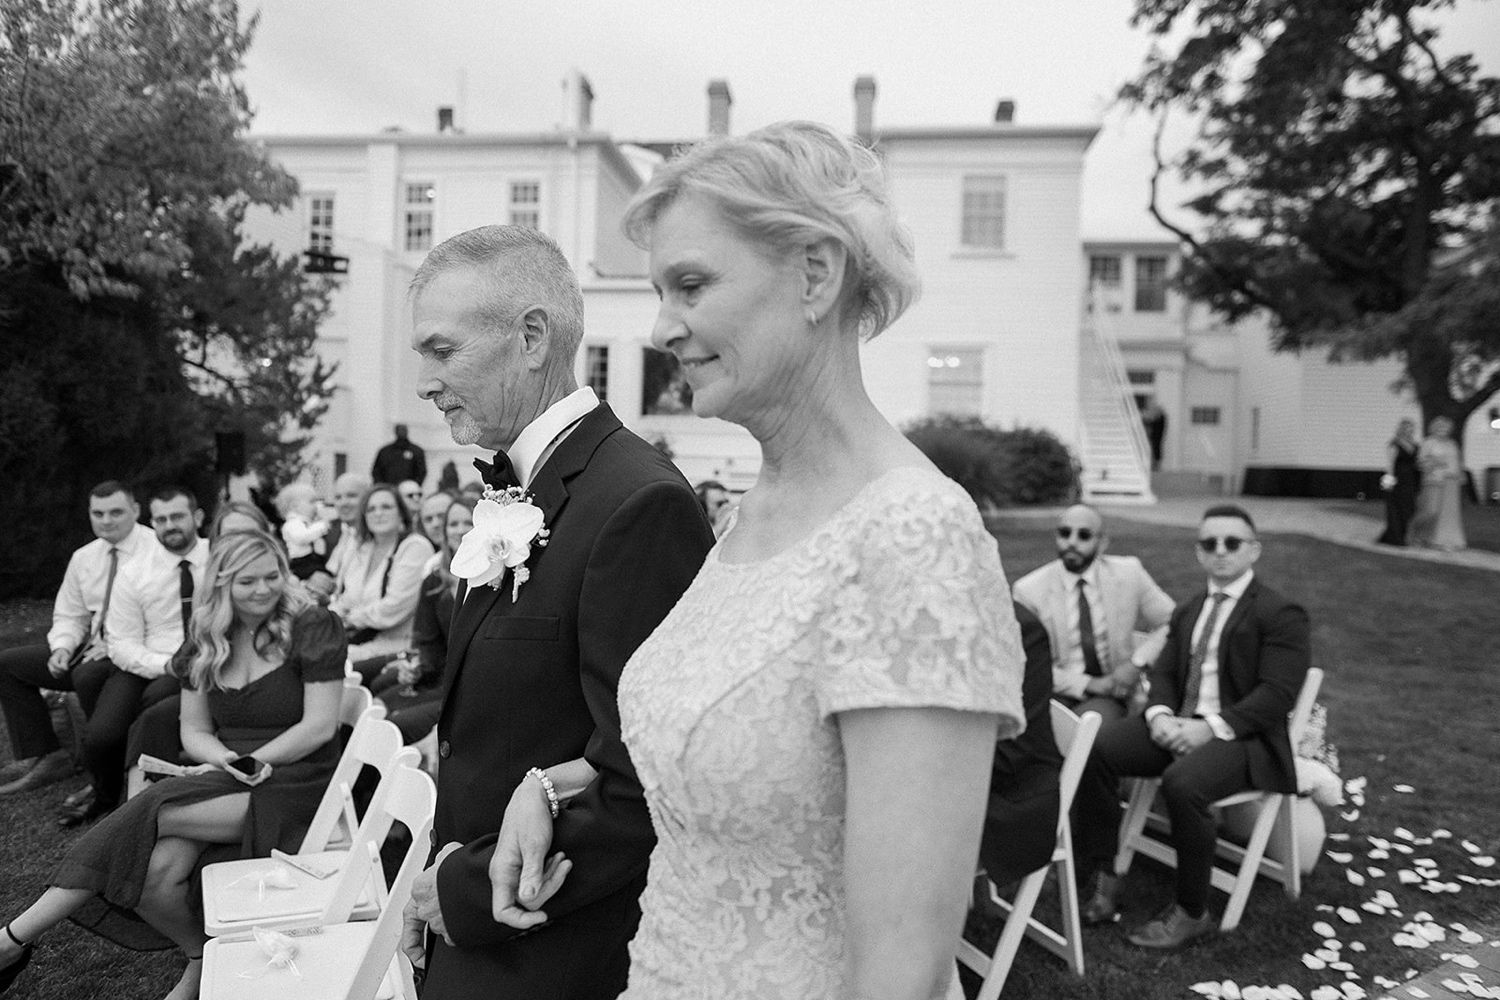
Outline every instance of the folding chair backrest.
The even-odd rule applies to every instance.
[[[1059,778],[1060,795],[1059,810],[1059,824],[1067,824],[1069,811],[1095,738],[1102,723],[1102,717],[1097,712],[1087,712],[1081,717],[1053,699],[1050,703],[1051,719],[1055,741],[1064,759]]]
[[[1322,668],[1309,668],[1288,722],[1288,736],[1294,751],[1298,746],[1309,722],[1324,675]]]
[[[368,688],[364,687],[357,676],[351,678],[346,676],[341,693],[339,720],[341,724],[353,729],[361,718],[373,706],[373,696]]]
[[[429,848],[428,841],[436,806],[436,787],[426,773],[409,766],[395,768],[388,782],[391,788],[381,805],[384,829],[388,830],[393,820],[399,820],[409,828],[411,838],[406,853],[389,890],[388,899],[375,923],[374,933],[344,1000],[364,1000],[375,995],[398,947],[403,925],[403,912],[410,897],[414,879],[424,866]],[[363,866],[379,866],[377,842],[357,838],[353,850]],[[348,911],[354,904],[354,895],[350,894],[339,903]]]
[[[352,789],[364,765],[374,766],[385,775],[394,764],[394,759],[403,749],[402,735],[395,725],[379,717],[372,708],[367,708],[357,721],[316,811],[298,853],[314,853],[326,849],[340,820],[352,813]]]

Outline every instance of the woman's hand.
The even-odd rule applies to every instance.
[[[408,686],[412,686],[418,683],[422,675],[420,662],[414,658],[408,657],[396,662],[396,674],[398,683]]]

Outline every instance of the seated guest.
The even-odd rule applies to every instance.
[[[159,948],[175,943],[189,957],[187,968],[170,998],[197,997],[204,937],[200,901],[190,889],[195,872],[212,861],[268,855],[273,848],[295,852],[337,762],[336,730],[345,656],[344,630],[334,616],[315,607],[294,583],[280,545],[269,534],[243,533],[224,537],[212,552],[185,644],[172,663],[183,683],[182,735],[187,754],[200,763],[193,774],[164,780],[131,799],[75,842],[52,875],[50,887],[0,933],[0,985],[6,985],[30,959],[35,941],[66,917],[128,948]],[[256,768],[248,778],[229,766],[244,757]]]
[[[1018,602],[1013,604],[1026,656],[1022,698],[1027,720],[1022,735],[997,742],[980,851],[980,863],[990,881],[1000,888],[1015,882],[1048,863],[1056,847],[1062,759],[1056,744],[1051,722],[1052,657],[1046,630],[1038,618]]]
[[[378,484],[368,490],[361,505],[363,516],[357,524],[359,542],[341,565],[335,593],[328,607],[343,620],[350,633],[350,658],[356,661],[404,650],[408,646],[425,564],[433,554],[433,547],[422,534],[412,532],[411,516],[392,485]]]
[[[450,500],[446,514],[443,544],[422,584],[413,628],[412,645],[417,656],[408,658],[396,671],[381,674],[370,686],[388,708],[390,721],[397,725],[408,744],[419,740],[436,725],[441,710],[443,694],[443,673],[448,651],[448,630],[454,611],[458,580],[450,570],[451,561],[463,537],[473,526],[474,501],[464,498]]]
[[[408,479],[400,481],[397,485],[397,492],[405,507],[411,520],[416,523],[419,517],[424,493],[422,484],[414,480]]]
[[[297,579],[306,580],[316,572],[325,569],[328,553],[327,537],[330,529],[330,523],[319,519],[315,491],[309,483],[295,482],[283,488],[275,498],[276,508],[283,520],[280,533],[288,552],[290,566]]]
[[[246,501],[229,500],[221,503],[210,526],[208,537],[210,545],[220,536],[231,533],[256,530],[269,534],[274,532],[265,514],[258,507]]]
[[[701,482],[694,488],[699,504],[713,529],[716,538],[721,537],[728,528],[730,518],[735,508],[734,500],[728,490],[718,481],[710,479]]]
[[[88,502],[90,523],[96,538],[73,553],[55,600],[52,626],[45,644],[12,648],[0,652],[0,701],[15,760],[0,773],[0,797],[40,787],[73,775],[74,767],[58,742],[42,690],[62,690],[88,692],[90,699],[105,699],[105,714],[99,722],[113,725],[117,717],[100,685],[111,673],[99,665],[106,657],[105,620],[119,572],[160,545],[150,529],[138,523],[139,507],[129,490],[118,481],[108,480],[92,488]]]
[[[359,473],[345,473],[335,479],[333,506],[336,515],[326,539],[329,550],[324,569],[316,571],[305,580],[308,591],[320,605],[327,606],[336,588],[337,578],[342,567],[359,543],[357,526],[362,517],[362,499],[373,483],[368,477]]]
[[[1107,539],[1101,515],[1091,506],[1080,504],[1066,509],[1056,527],[1057,559],[1026,575],[1014,585],[1014,599],[1029,608],[1046,627],[1053,657],[1053,695],[1078,714],[1095,710],[1106,720],[1124,717],[1142,670],[1148,667],[1162,648],[1175,602],[1155,583],[1136,557],[1105,555]],[[1152,633],[1137,647],[1133,644],[1136,629]]]
[[[164,675],[169,662],[182,644],[195,593],[208,559],[208,545],[197,535],[204,516],[194,496],[181,487],[166,487],[154,494],[148,505],[159,546],[146,552],[118,574],[105,624],[108,656],[78,666],[74,681],[89,720],[84,739],[84,759],[93,784],[93,797],[65,803],[59,818],[60,825],[70,827],[89,822],[116,807],[124,787],[126,745],[130,727],[144,707],[176,694],[177,681]]]
[[[1286,720],[1311,664],[1307,612],[1261,582],[1252,569],[1262,550],[1250,515],[1237,505],[1209,507],[1199,526],[1196,557],[1208,576],[1207,590],[1174,611],[1165,647],[1150,672],[1150,699],[1144,715],[1106,722],[1099,733],[1079,788],[1072,820],[1080,870],[1093,875],[1091,893],[1082,913],[1086,923],[1118,920],[1115,896],[1119,880],[1112,874],[1121,818],[1119,779],[1126,776],[1159,777],[1171,825],[1169,840],[1177,855],[1175,901],[1127,939],[1138,947],[1172,949],[1213,933],[1216,922],[1206,908],[1218,829],[1210,803],[1248,788],[1294,794],[1298,788]]]
[[[440,490],[424,498],[418,514],[418,523],[423,534],[436,549],[441,550],[443,545],[446,531],[446,520],[449,508],[454,498],[454,493]]]

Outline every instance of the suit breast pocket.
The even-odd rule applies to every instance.
[[[493,619],[486,623],[481,633],[482,639],[507,640],[556,641],[559,635],[559,617],[504,616]]]

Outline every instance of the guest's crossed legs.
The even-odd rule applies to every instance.
[[[1216,820],[1208,806],[1217,799],[1250,788],[1247,750],[1243,741],[1215,740],[1179,758],[1152,742],[1147,725],[1140,716],[1108,723],[1100,731],[1078,790],[1074,816],[1074,835],[1083,872],[1110,871],[1117,848],[1122,812],[1119,796],[1119,778],[1133,776],[1160,777],[1171,824],[1170,840],[1177,853],[1177,901],[1189,915],[1201,915],[1206,907],[1217,832]]]

